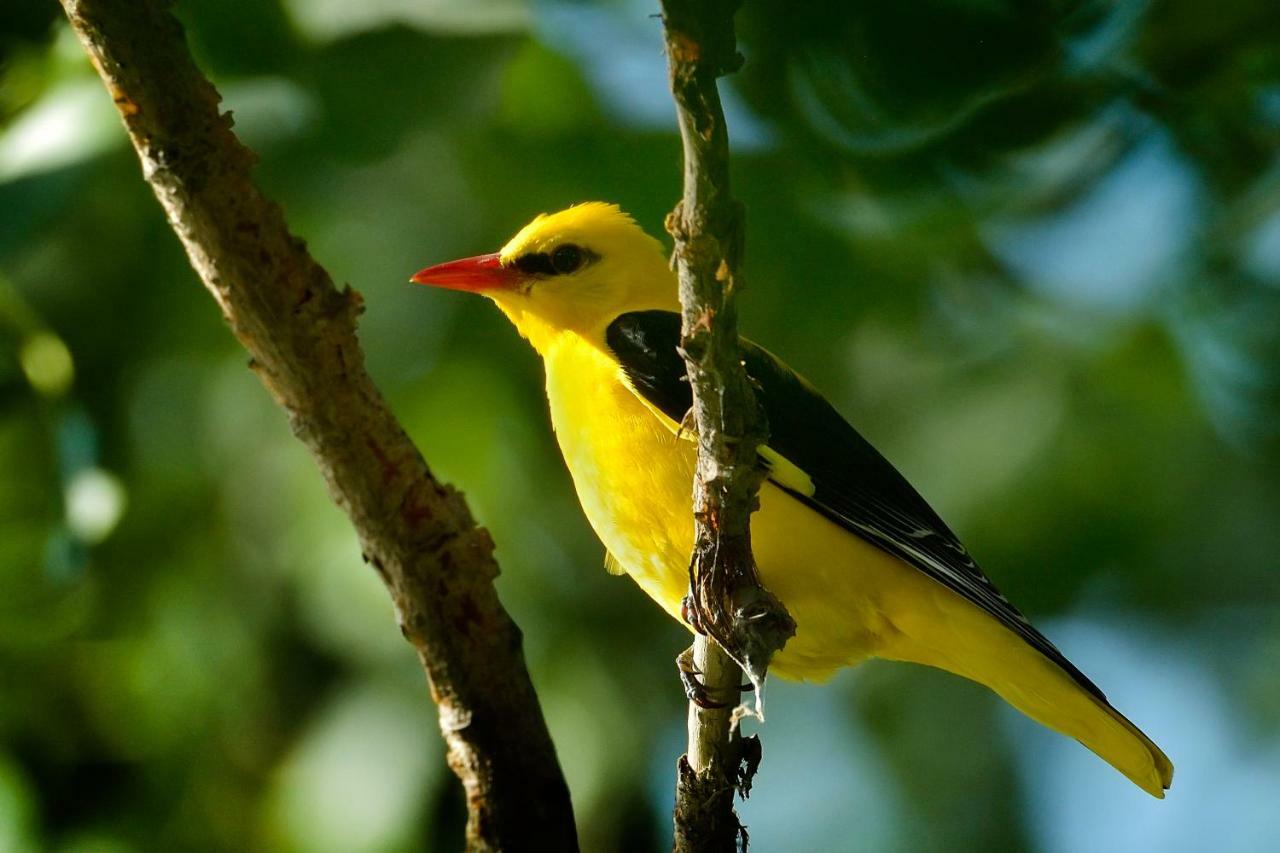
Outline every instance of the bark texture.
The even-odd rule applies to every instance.
[[[745,792],[760,754],[758,741],[739,738],[732,717],[743,670],[755,687],[757,713],[762,711],[764,679],[770,659],[794,633],[794,623],[780,602],[760,585],[751,549],[749,521],[764,474],[757,462],[757,447],[767,441],[767,425],[740,360],[735,297],[742,284],[743,208],[730,194],[728,138],[716,78],[736,70],[743,60],[737,52],[733,16],[741,0],[661,0],[670,78],[684,151],[684,197],[666,221],[673,237],[683,315],[682,347],[694,396],[693,416],[700,444],[694,494],[696,540],[690,568],[690,608],[696,625],[706,634],[695,640],[694,659],[712,698],[730,705],[719,710],[690,706],[690,750],[680,762],[675,816],[676,850],[732,850],[747,838],[732,809],[734,790]]]
[[[434,477],[367,374],[356,335],[361,296],[349,288],[339,289],[287,228],[279,207],[261,195],[249,177],[255,156],[234,137],[231,117],[219,110],[219,96],[192,61],[180,26],[162,0],[62,0],[62,5],[121,114],[143,170],[190,259],[234,333],[252,356],[251,366],[287,414],[294,433],[312,452],[335,501],[348,515],[359,536],[365,557],[390,591],[403,635],[414,646],[428,676],[451,766],[464,785],[468,810],[468,848],[477,850],[576,850],[576,832],[568,792],[522,655],[521,634],[499,602],[492,582],[498,573],[489,534],[475,524],[461,495]]]

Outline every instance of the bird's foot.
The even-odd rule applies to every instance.
[[[675,660],[686,698],[697,706],[706,710],[718,710],[730,707],[737,703],[738,693],[754,690],[750,683],[740,685],[729,702],[720,701],[711,697],[711,691],[698,678],[702,674],[696,667],[693,657],[693,648],[689,647],[680,653]]]

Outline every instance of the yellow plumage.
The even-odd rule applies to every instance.
[[[545,360],[547,392],[554,429],[585,514],[616,565],[630,575],[650,597],[678,620],[688,582],[687,567],[693,541],[690,495],[696,448],[671,419],[636,392],[604,338],[612,320],[629,311],[678,310],[675,281],[658,244],[612,205],[587,204],[536,219],[507,244],[495,260],[504,278],[492,287],[434,281],[429,269],[414,280],[482,291],[497,303]],[[797,622],[797,634],[776,657],[771,670],[782,678],[820,681],[871,656],[936,666],[986,685],[1031,718],[1080,741],[1153,796],[1161,797],[1172,778],[1172,764],[1148,738],[1107,704],[1081,687],[1066,671],[968,599],[812,509],[792,493],[803,494],[808,474],[774,455],[775,478],[761,489],[760,508],[752,520],[753,542],[763,584],[783,601]],[[561,245],[581,250],[580,264],[562,275],[554,266],[571,255],[553,255]],[[536,271],[523,276],[512,273],[522,265]]]

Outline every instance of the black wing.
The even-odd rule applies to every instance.
[[[986,611],[1069,673],[1080,685],[1105,702],[1103,694],[1001,594],[971,558],[956,536],[900,473],[871,446],[815,389],[764,349],[743,340],[744,365],[768,417],[771,449],[804,471],[813,483],[811,495],[775,478],[773,483],[859,537],[917,568]],[[682,422],[693,402],[683,360],[678,352],[680,316],[670,311],[646,311],[622,314],[607,328],[606,341],[636,392],[678,424]]]

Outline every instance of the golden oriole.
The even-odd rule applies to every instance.
[[[751,525],[761,581],[786,605],[798,625],[795,635],[776,657],[771,668],[782,678],[820,681],[871,656],[939,667],[987,686],[1029,717],[1080,742],[1156,798],[1170,785],[1173,767],[1160,748],[1110,705],[1098,689],[996,589],[945,523],[896,470],[808,383],[765,350],[743,340],[744,362],[767,413],[771,439],[759,456],[768,473]],[[411,276],[416,283],[480,293],[492,299],[543,358],[552,424],[585,514],[607,549],[606,566],[631,576],[650,597],[679,620],[694,536],[690,500],[697,445],[679,428],[692,403],[683,360],[677,351],[680,327],[676,280],[660,245],[615,205],[588,202],[530,222],[497,253],[436,265]]]

